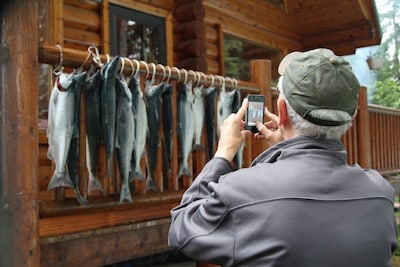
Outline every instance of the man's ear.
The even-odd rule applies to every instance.
[[[285,100],[282,98],[278,98],[277,107],[278,105],[279,121],[279,125],[282,125],[286,123],[288,119],[287,110],[287,108]]]

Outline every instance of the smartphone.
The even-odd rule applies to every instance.
[[[248,102],[248,108],[246,114],[245,121],[245,125],[246,129],[252,131],[250,132],[256,133],[259,131],[256,127],[256,122],[258,121],[263,123],[264,121],[264,117],[265,97],[262,95],[249,95],[247,96]]]

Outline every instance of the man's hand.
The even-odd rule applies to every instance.
[[[263,124],[260,122],[256,122],[256,126],[259,132],[255,134],[256,139],[257,138],[266,139],[269,145],[271,146],[283,140],[283,137],[281,132],[279,128],[279,117],[265,108],[265,113],[264,113],[269,120]]]
[[[244,141],[245,139],[245,135],[252,133],[249,131],[244,129],[244,120],[243,122],[248,105],[248,100],[244,99],[240,108],[236,114],[232,113],[223,123],[220,130],[220,138],[219,138],[217,150],[214,156],[217,157],[222,157],[230,161],[232,160]]]

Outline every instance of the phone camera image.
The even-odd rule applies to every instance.
[[[258,132],[257,128],[256,127],[256,122],[258,121],[263,123],[264,117],[264,113],[265,97],[262,95],[250,95],[247,97],[249,102],[248,104],[248,108],[246,114],[246,128],[254,133]]]

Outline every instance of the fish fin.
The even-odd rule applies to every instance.
[[[135,180],[139,180],[144,181],[145,179],[145,177],[142,171],[143,170],[138,169],[134,169],[136,170],[131,171],[129,177],[129,181],[132,182]]]
[[[126,200],[132,203],[132,199],[130,190],[129,185],[128,183],[124,183],[121,185],[120,202],[122,203]]]
[[[181,178],[181,176],[186,175],[190,177],[192,177],[192,173],[188,165],[181,165],[178,173],[178,178]]]
[[[193,148],[191,149],[194,151],[198,150],[203,151],[205,149],[203,145],[201,144],[194,144]]]
[[[86,199],[82,196],[78,187],[74,188],[74,189],[76,197],[77,200],[80,205],[86,205],[88,204],[88,200]]]
[[[93,192],[91,191],[97,190],[102,191],[100,192],[104,193],[103,187],[98,177],[94,175],[90,174],[88,184],[88,192]]]
[[[73,184],[68,174],[69,173],[59,173],[55,172],[50,181],[47,189],[49,191],[55,188],[60,187],[69,187],[74,188]]]
[[[152,190],[156,192],[158,192],[158,190],[155,183],[154,179],[148,176],[146,180],[146,191]]]

